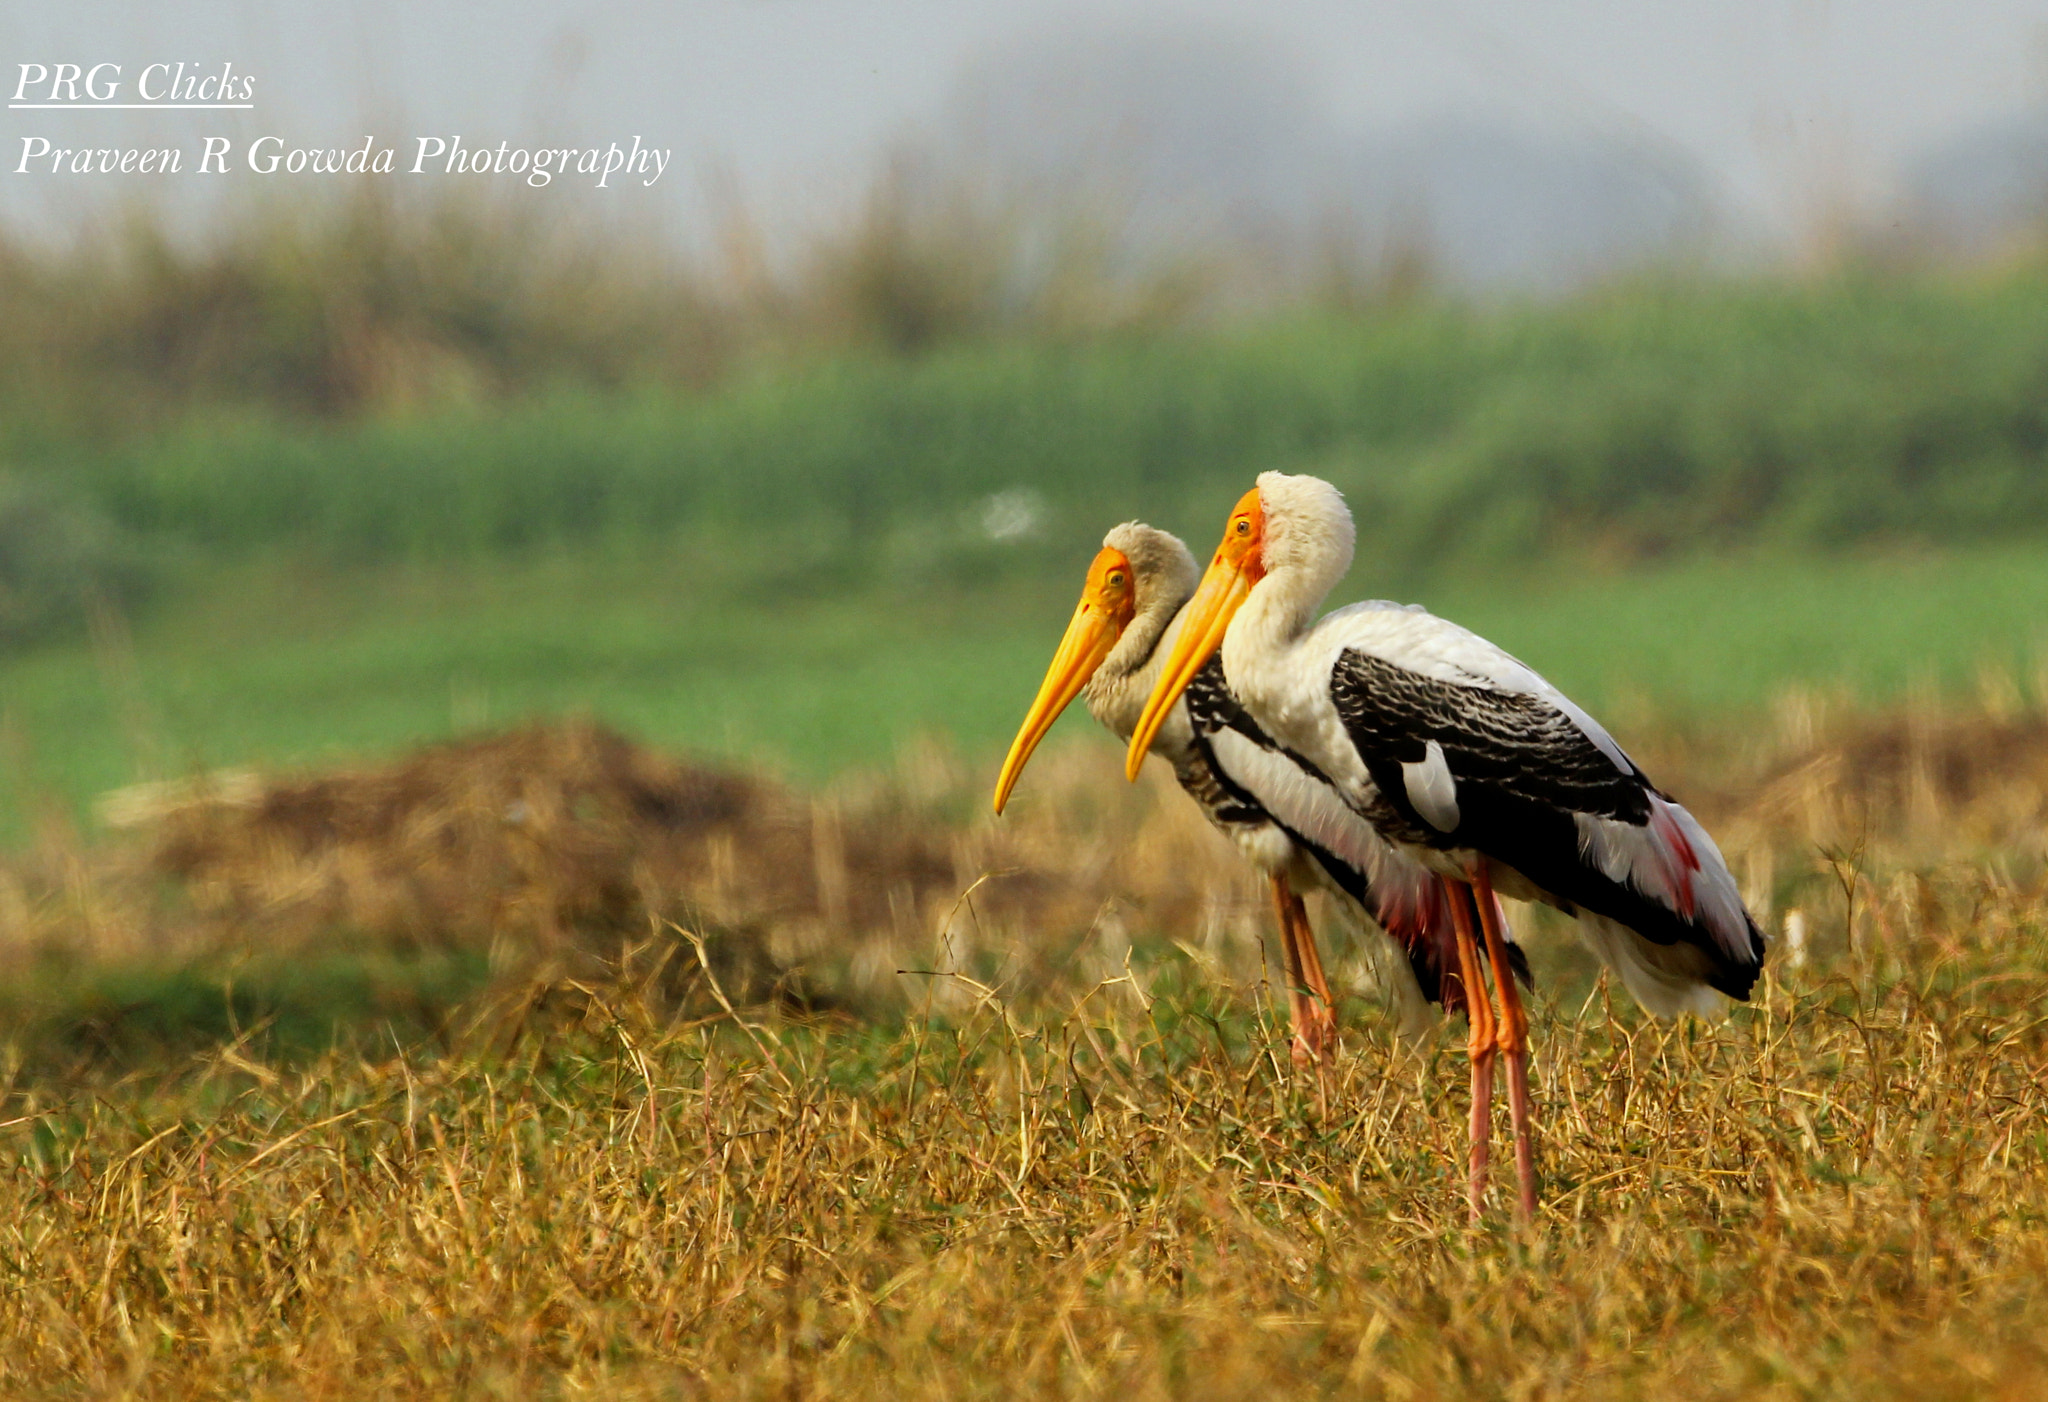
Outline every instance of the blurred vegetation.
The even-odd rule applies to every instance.
[[[1344,592],[1414,596],[1501,639],[1595,705],[1651,696],[1662,714],[1760,707],[1784,685],[1841,685],[1880,699],[1925,681],[1962,689],[1982,664],[2024,675],[2041,636],[2030,551],[2048,529],[2048,269],[2022,264],[1979,276],[1849,269],[1811,280],[1630,280],[1552,303],[1469,305],[1432,292],[1416,258],[1329,279],[1294,305],[1247,313],[1215,268],[1129,269],[1098,231],[1033,224],[897,166],[833,238],[777,251],[735,211],[710,255],[681,253],[656,230],[598,230],[508,207],[361,202],[257,211],[213,238],[182,239],[145,217],[65,247],[0,246],[0,644],[83,630],[99,599],[116,625],[153,580],[164,584],[130,629],[15,651],[0,682],[0,771],[20,833],[38,804],[73,812],[96,790],[212,764],[364,751],[523,715],[592,709],[660,742],[769,760],[811,777],[884,760],[913,732],[938,728],[971,748],[997,745],[1070,603],[1075,571],[1108,523],[1142,515],[1204,547],[1224,507],[1264,468],[1319,471],[1345,488],[1361,520],[1360,565]]]
[[[778,258],[736,202],[722,222],[714,253],[693,258],[658,227],[597,226],[513,200],[403,201],[372,191],[338,201],[252,205],[199,235],[180,233],[149,209],[52,245],[0,231],[0,396],[11,436],[104,441],[221,413],[327,422],[500,404],[546,391],[701,390],[757,365],[863,347],[913,354],[959,338],[1056,334],[1166,323],[1190,304],[1186,275],[1110,274],[1102,242],[1080,228],[1050,238],[900,165],[884,173],[842,230]]]
[[[90,507],[71,499],[59,483],[0,474],[0,645],[33,641],[84,621],[96,606],[118,606],[139,596],[152,573],[147,555],[131,538]]]
[[[702,374],[716,352],[716,327],[707,316],[671,314],[693,293],[638,242],[604,256],[562,246],[563,237],[513,213],[453,205],[413,213],[367,198],[313,209],[265,208],[203,240],[182,240],[146,214],[54,250],[18,246],[0,250],[0,298],[9,330],[0,344],[16,418],[53,435],[102,437],[161,427],[193,411],[238,408],[326,418],[493,398],[565,377],[601,386],[659,371],[675,381]]]
[[[2048,278],[2020,274],[1985,283],[1845,279],[1810,285],[1629,285],[1562,304],[1488,310],[1417,301],[1243,325],[1156,320],[1090,335],[1035,334],[1058,320],[1001,322],[995,268],[973,274],[880,214],[819,263],[804,313],[787,287],[713,300],[678,272],[504,245],[517,229],[349,212],[336,222],[180,257],[163,244],[131,245],[122,275],[89,276],[94,253],[31,282],[52,308],[78,284],[76,313],[35,319],[3,338],[13,359],[40,343],[40,373],[16,378],[7,445],[14,462],[143,536],[238,553],[286,542],[339,558],[491,552],[578,541],[658,540],[710,525],[769,533],[782,565],[888,559],[979,571],[1140,512],[1197,535],[1242,482],[1266,467],[1318,471],[1340,482],[1359,510],[1366,549],[1411,571],[1559,551],[1627,559],[1762,540],[1803,546],[2028,538],[2048,529]],[[988,526],[991,500],[1021,490],[1014,530]],[[813,353],[766,354],[775,338]]]
[[[716,259],[691,262],[654,236],[602,232],[499,207],[356,202],[252,215],[225,237],[183,243],[146,219],[59,251],[0,246],[0,453],[132,529],[220,550],[293,542],[348,556],[474,552],[719,525],[769,528],[814,556],[888,544],[917,558],[969,548],[988,497],[1023,487],[1035,495],[1014,538],[1091,536],[1104,521],[1143,511],[1191,529],[1239,483],[1268,466],[1326,472],[1353,496],[1371,549],[1409,566],[1574,548],[1627,558],[1763,538],[1800,544],[2028,537],[2048,528],[2048,275],[2022,269],[1984,280],[1847,274],[1804,284],[1694,280],[1621,284],[1564,303],[1482,309],[1419,295],[1397,277],[1276,318],[1224,318],[1196,268],[1145,276],[1123,269],[1084,229],[1054,241],[893,170],[842,235],[780,259],[735,215]]]

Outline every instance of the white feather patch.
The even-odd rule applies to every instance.
[[[1724,1014],[1730,1001],[1704,981],[1701,964],[1706,957],[1696,947],[1683,944],[1664,946],[1647,940],[1613,920],[1582,910],[1574,924],[1582,943],[1619,976],[1626,989],[1647,1012],[1666,1020],[1688,1011],[1708,1020]]]
[[[1755,958],[1748,921],[1736,882],[1712,839],[1686,809],[1651,795],[1652,821],[1643,826],[1581,813],[1575,815],[1581,855],[1606,876],[1658,901],[1682,918],[1703,925],[1726,954],[1743,962]]]
[[[1264,748],[1236,731],[1223,729],[1210,737],[1210,745],[1226,775],[1284,825],[1371,876],[1390,849],[1371,824],[1348,805],[1341,796],[1280,753]]]
[[[1334,788],[1307,772],[1285,755],[1266,748],[1227,728],[1209,737],[1218,766],[1230,780],[1254,798],[1276,821],[1365,875],[1374,907],[1367,913],[1388,929],[1412,927],[1434,899],[1438,879],[1417,860],[1387,842]]]
[[[1439,832],[1449,833],[1459,825],[1460,813],[1456,795],[1456,785],[1439,742],[1433,739],[1427,742],[1425,757],[1421,761],[1404,763],[1402,767],[1405,790],[1410,801],[1420,816]]]

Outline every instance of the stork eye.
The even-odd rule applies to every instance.
[[[1240,517],[1234,523],[1234,529],[1237,535],[1241,537],[1249,534],[1250,522],[1248,518]]]
[[[1111,572],[1107,578],[1107,583],[1113,587],[1122,587],[1125,582],[1125,576],[1120,572]]]

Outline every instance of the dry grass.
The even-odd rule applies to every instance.
[[[1165,793],[1123,790],[1098,752],[1047,756],[1013,832],[943,821],[973,778],[927,756],[887,785],[896,837],[950,834],[956,861],[1027,869],[920,912],[917,939],[870,930],[875,950],[942,974],[898,978],[898,1006],[863,1020],[721,1006],[708,947],[643,945],[611,980],[511,977],[436,1052],[334,1053],[311,1064],[269,1063],[246,1041],[174,1066],[55,1080],[15,1073],[0,1143],[0,1392],[19,1396],[1234,1397],[1254,1392],[1379,1397],[2037,1397],[2048,1385],[2048,888],[2044,888],[2038,715],[1826,720],[1672,782],[1712,814],[1758,904],[1810,931],[1801,963],[1776,960],[1759,1003],[1719,1027],[1647,1025],[1575,975],[1539,920],[1537,1019],[1547,1205],[1530,1234],[1462,1229],[1463,1067],[1453,1035],[1404,1052],[1359,1011],[1327,1089],[1292,1074],[1257,951],[1257,895]],[[694,970],[702,1018],[676,1015],[675,969]],[[1006,879],[1044,897],[981,917]]]

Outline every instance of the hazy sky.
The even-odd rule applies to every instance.
[[[89,201],[120,177],[62,180],[14,175],[24,135],[68,143],[191,140],[198,132],[277,133],[316,144],[459,131],[471,140],[603,141],[635,135],[676,150],[676,163],[658,189],[618,196],[619,208],[693,209],[712,170],[732,176],[755,203],[785,213],[832,201],[865,178],[881,145],[939,113],[965,66],[1027,36],[1083,26],[1221,29],[1274,48],[1338,124],[1360,131],[1475,110],[1562,130],[1624,136],[1701,160],[1739,212],[1777,232],[1796,232],[1846,205],[1879,200],[1904,162],[1966,127],[2023,110],[2048,94],[2048,0],[1797,0],[1257,0],[1097,0],[1083,7],[1058,0],[719,0],[702,3],[399,4],[394,0],[224,0],[210,4],[8,1],[0,11],[0,67],[11,95],[20,62],[120,62],[130,78],[151,61],[233,65],[259,81],[255,113],[6,113],[0,208],[27,219]]]

